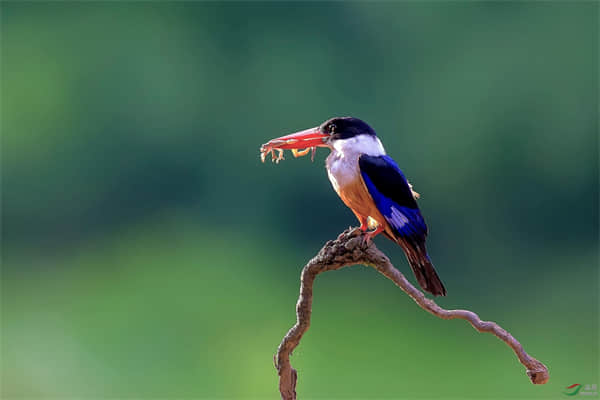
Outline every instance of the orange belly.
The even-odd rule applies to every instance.
[[[361,222],[369,217],[375,220],[379,224],[384,224],[385,220],[377,208],[362,179],[358,176],[357,178],[336,191],[342,200],[354,213]]]

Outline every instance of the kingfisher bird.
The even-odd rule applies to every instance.
[[[295,157],[307,154],[311,150],[315,152],[316,147],[327,147],[332,151],[325,161],[328,177],[334,189],[341,199],[352,211],[360,223],[360,227],[367,242],[380,233],[401,246],[420,286],[426,291],[436,296],[446,296],[446,291],[427,253],[425,246],[428,229],[416,201],[419,195],[415,192],[396,162],[387,154],[380,140],[373,129],[364,121],[351,117],[336,117],[328,120],[316,127],[271,140],[260,148],[262,161],[270,152],[275,162],[283,159],[283,150],[291,149]],[[273,151],[279,151],[276,159]]]

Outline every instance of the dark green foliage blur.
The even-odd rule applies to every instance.
[[[532,386],[511,350],[490,334],[479,334],[463,321],[442,321],[422,311],[394,285],[370,269],[356,266],[317,278],[312,326],[291,360],[299,372],[298,393],[303,398],[560,399],[566,385],[598,383],[598,2],[385,2],[288,3],[134,2],[2,2],[0,6],[2,175],[1,398],[278,398],[277,379],[271,355],[293,321],[301,267],[325,242],[357,222],[331,189],[323,166],[327,151],[320,148],[315,161],[290,157],[279,165],[259,163],[258,147],[268,139],[318,124],[329,117],[349,115],[369,121],[422,197],[419,203],[430,227],[429,252],[449,292],[441,306],[469,308],[511,331],[531,354],[550,366],[551,381],[545,386]],[[400,249],[382,237],[375,240],[400,270],[414,280]]]

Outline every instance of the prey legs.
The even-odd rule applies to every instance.
[[[311,148],[307,148],[303,150],[293,149],[291,150],[294,157],[297,158],[303,156],[307,154],[311,151]]]

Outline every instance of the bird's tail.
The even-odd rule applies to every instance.
[[[446,296],[446,290],[428,256],[424,245],[415,245],[404,243],[404,247],[407,258],[418,282],[422,289],[436,296]]]

